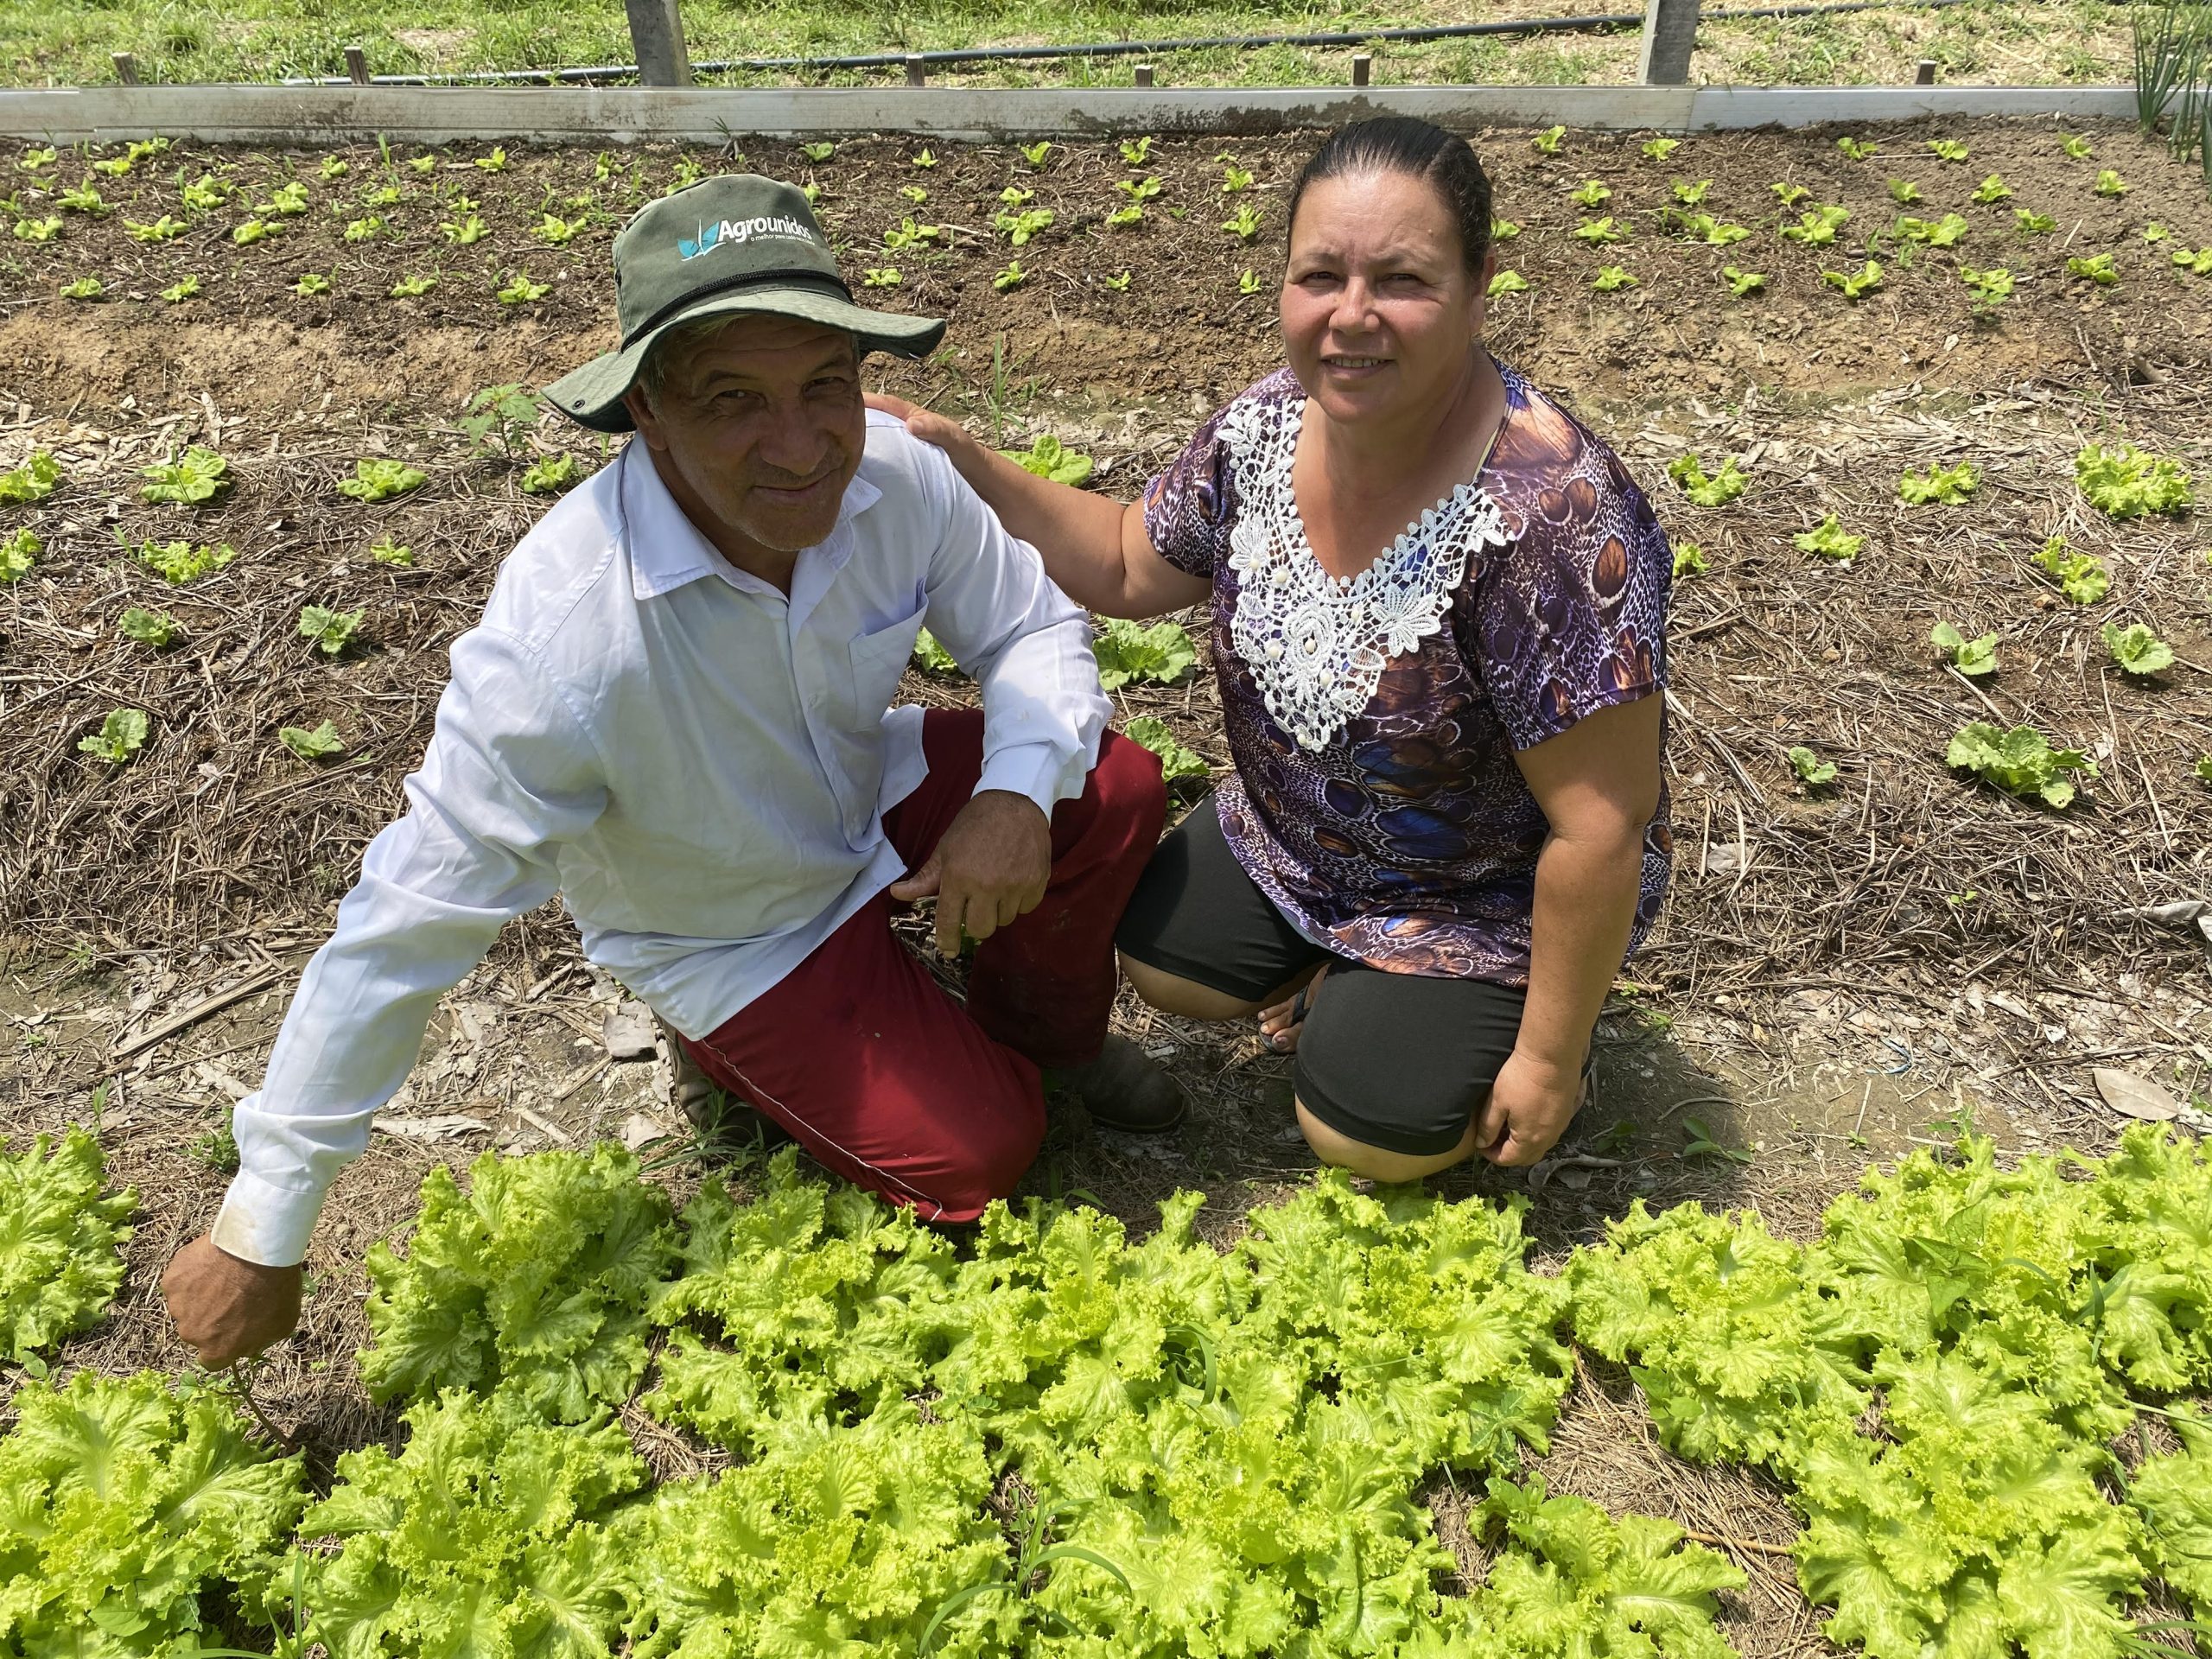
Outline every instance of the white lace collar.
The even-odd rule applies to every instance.
[[[1440,628],[1472,549],[1510,541],[1502,509],[1475,480],[1465,481],[1408,525],[1375,563],[1350,580],[1330,575],[1311,548],[1294,498],[1292,472],[1306,400],[1301,397],[1273,403],[1243,400],[1228,410],[1217,431],[1229,448],[1240,505],[1229,563],[1240,578],[1230,630],[1233,646],[1254,677],[1270,715],[1305,751],[1320,751],[1371,701],[1388,662],[1413,651]]]

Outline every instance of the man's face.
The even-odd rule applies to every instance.
[[[666,363],[662,386],[651,397],[634,386],[625,401],[642,438],[652,448],[678,500],[719,545],[733,536],[774,552],[791,554],[826,538],[864,451],[866,418],[855,340],[848,334],[804,321],[773,316],[741,316]]]

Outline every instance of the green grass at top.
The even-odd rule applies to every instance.
[[[132,52],[143,79],[157,82],[270,81],[290,76],[343,74],[345,47],[362,46],[372,73],[408,74],[559,67],[628,61],[632,49],[620,0],[10,0],[0,8],[0,84],[22,86],[111,84],[112,52]],[[966,46],[1334,30],[1457,22],[1471,15],[1464,0],[1293,0],[1243,4],[1172,0],[1067,7],[1039,0],[965,0],[942,5],[741,4],[737,0],[684,0],[687,35],[695,60],[944,49]],[[2102,0],[1972,0],[1939,11],[1874,12],[1819,18],[1706,25],[1694,71],[1702,81],[1808,85],[1908,80],[1918,57],[1936,57],[1948,79],[2037,83],[2126,79],[2125,12]],[[1632,33],[1469,40],[1375,48],[1377,82],[1618,83],[1634,77],[1637,39]],[[1155,63],[1160,85],[1343,84],[1350,48],[1167,54]],[[1128,86],[1128,59],[975,65],[934,78],[995,86]],[[1480,9],[1484,19],[1634,8],[1618,0],[1506,0]],[[835,85],[883,81],[883,73],[817,77]],[[751,75],[742,84],[788,83],[790,76]]]

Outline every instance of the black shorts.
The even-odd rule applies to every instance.
[[[1526,990],[1478,980],[1430,977],[1385,972],[1317,945],[1300,933],[1243,869],[1225,841],[1212,800],[1201,802],[1160,844],[1141,876],[1116,934],[1117,948],[1140,963],[1253,1003],[1270,1001],[1319,963],[1329,969],[1301,1027],[1294,1070],[1296,1096],[1314,1116],[1354,1141],[1412,1156],[1440,1155],[1459,1146],[1517,1039]]]

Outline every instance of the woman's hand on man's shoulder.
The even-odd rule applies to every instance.
[[[970,465],[982,452],[982,447],[957,421],[887,393],[868,393],[865,401],[870,410],[886,413],[901,421],[911,435],[944,451],[963,476],[970,476]]]

